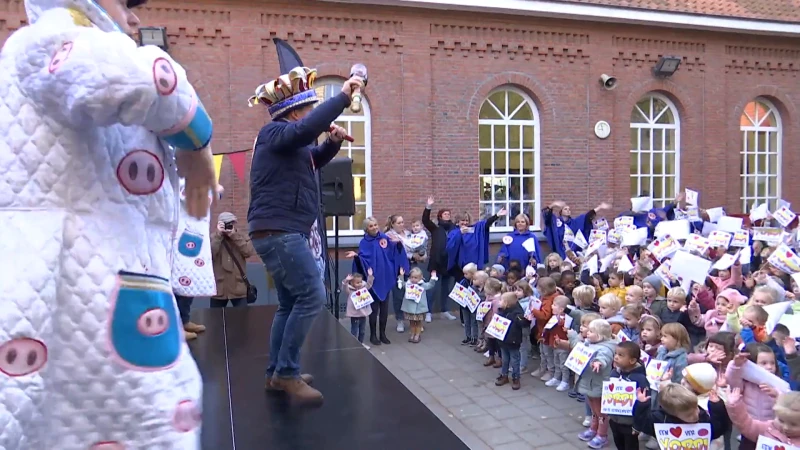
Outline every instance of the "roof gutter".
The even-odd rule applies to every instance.
[[[419,8],[519,15],[613,23],[621,23],[700,30],[768,35],[793,36],[800,36],[800,24],[750,19],[626,8],[606,6],[535,0],[381,0],[374,1],[366,0],[322,0],[327,2]]]

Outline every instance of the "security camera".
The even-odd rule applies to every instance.
[[[606,90],[612,90],[616,88],[618,82],[616,77],[605,74],[601,74],[600,82]]]

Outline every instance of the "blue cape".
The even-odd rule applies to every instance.
[[[566,249],[564,245],[564,227],[568,226],[574,235],[580,230],[587,240],[594,225],[592,221],[595,214],[594,210],[588,212],[573,218],[569,217],[558,216],[549,208],[545,208],[544,211],[545,228],[544,233],[548,243],[553,252],[557,252],[562,258],[566,258]],[[579,248],[571,243],[572,250]]]
[[[460,227],[456,227],[448,233],[447,238],[446,250],[448,258],[448,271],[453,270],[456,266],[460,269],[469,263],[475,263],[480,269],[488,263],[489,257],[489,244],[488,233],[489,229],[485,220],[481,220],[473,225],[474,233],[461,233]]]
[[[535,258],[537,262],[543,262],[545,256],[541,254],[540,246],[537,238],[535,234],[529,230],[521,233],[517,229],[503,237],[505,239],[510,236],[513,241],[509,244],[503,243],[498,253],[498,260],[503,256],[502,264],[507,270],[511,261],[518,261],[520,265],[523,269],[529,265],[529,261],[531,257]],[[533,239],[535,249],[534,252],[529,252],[521,245],[529,239]]]
[[[372,288],[373,293],[377,296],[376,301],[385,301],[396,282],[401,266],[408,274],[409,264],[402,243],[391,241],[385,233],[379,231],[374,237],[366,233],[360,242],[358,254],[353,263],[353,272],[361,273],[367,279],[367,270],[371,268],[373,272],[374,280]]]

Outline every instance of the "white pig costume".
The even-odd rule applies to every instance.
[[[202,383],[183,336],[170,283],[171,262],[178,217],[178,182],[173,151],[195,151],[209,145],[213,125],[181,67],[159,48],[139,47],[92,0],[24,0],[30,24],[9,37],[0,54],[0,360],[0,450],[199,449]]]

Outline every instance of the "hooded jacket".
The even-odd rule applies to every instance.
[[[15,255],[14,263],[3,264],[4,305],[0,310],[0,334],[4,350],[16,349],[38,357],[22,372],[0,375],[0,401],[0,423],[6,424],[0,436],[0,449],[47,449],[88,448],[99,441],[121,441],[128,448],[199,448],[200,426],[196,420],[202,401],[202,380],[184,340],[170,281],[174,236],[183,234],[178,227],[179,192],[175,153],[205,149],[214,128],[183,68],[156,46],[138,46],[95,2],[87,0],[25,0],[29,25],[19,29],[5,41],[0,58],[0,123],[0,172],[2,176],[0,211],[0,254]],[[189,255],[202,252],[203,240],[187,233],[179,250]],[[179,431],[175,426],[176,414],[187,418]],[[194,282],[190,277],[181,278],[183,285]]]
[[[523,336],[522,331],[523,327],[529,327],[531,322],[524,318],[524,311],[522,307],[519,303],[517,303],[509,308],[499,308],[496,314],[510,320],[511,324],[501,345],[513,348],[520,348],[521,346]]]
[[[602,390],[603,382],[608,379],[612,369],[614,355],[616,346],[619,341],[613,340],[606,340],[595,343],[590,343],[587,339],[584,343],[594,354],[591,360],[579,377],[577,385],[577,392],[591,398],[598,398],[602,396]],[[591,368],[591,364],[598,360],[601,364],[600,372],[595,373]]]

